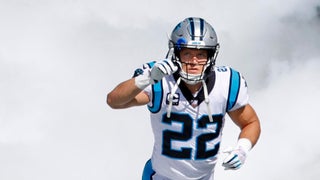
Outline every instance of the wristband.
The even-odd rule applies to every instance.
[[[238,141],[236,148],[237,149],[241,148],[242,149],[246,152],[244,153],[248,153],[252,148],[252,144],[250,140],[246,138],[240,138]]]
[[[150,72],[149,72],[142,74],[136,77],[135,78],[135,84],[138,88],[142,90],[144,89],[151,84],[152,81],[150,77]]]

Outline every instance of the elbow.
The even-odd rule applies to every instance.
[[[107,105],[113,109],[117,109],[117,107],[114,100],[113,101],[112,95],[108,94],[106,100]]]
[[[113,109],[121,109],[123,108],[122,105],[119,104],[117,98],[113,97],[113,95],[109,93],[107,96],[106,101],[107,105]]]

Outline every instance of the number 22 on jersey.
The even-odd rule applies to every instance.
[[[220,133],[222,127],[223,115],[213,115],[213,122],[210,122],[209,117],[206,115],[197,120],[195,124],[196,127],[193,127],[194,125],[192,117],[188,114],[172,113],[169,119],[165,114],[163,117],[162,122],[166,124],[171,125],[175,122],[181,124],[181,131],[173,131],[167,129],[163,131],[163,135],[162,154],[169,157],[173,158],[182,159],[194,159],[198,160],[205,159],[215,156],[218,152],[220,144],[220,140],[210,148],[207,148],[208,143],[219,137]],[[198,134],[195,138],[195,148],[188,147],[172,148],[172,142],[184,142],[191,141],[193,134],[196,129],[203,133]],[[215,130],[208,131],[208,128],[211,128],[215,126]],[[194,157],[191,155],[194,154]]]

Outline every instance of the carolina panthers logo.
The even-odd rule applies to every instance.
[[[172,102],[172,105],[176,105],[175,106],[179,105],[180,95],[181,94],[177,93],[175,94],[174,94]],[[166,103],[168,106],[169,102],[169,97],[170,93],[167,93],[166,99]]]

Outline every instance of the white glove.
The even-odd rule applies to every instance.
[[[178,70],[178,67],[170,60],[165,59],[165,60],[160,61],[155,63],[151,70],[147,64],[144,64],[142,69],[140,68],[136,70],[134,75],[135,79],[135,84],[139,89],[143,89],[147,87],[148,85],[153,84],[157,82],[163,78],[164,76],[173,74],[175,72]]]
[[[226,167],[225,168],[225,170],[236,170],[240,168],[244,163],[246,159],[248,152],[251,150],[252,146],[251,141],[245,138],[241,138],[240,140],[239,138],[237,145],[234,149],[226,151],[225,152],[229,154],[224,160],[222,166]]]
[[[151,70],[151,75],[150,73],[151,78],[154,82],[158,82],[160,80],[165,76],[170,75],[177,71],[178,69],[178,67],[170,60],[167,59],[160,61],[155,64]]]

